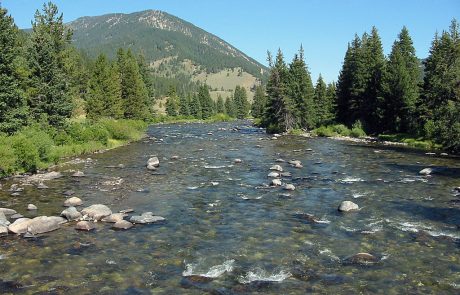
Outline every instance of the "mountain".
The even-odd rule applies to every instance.
[[[94,57],[102,52],[113,58],[118,48],[131,48],[134,52],[143,54],[157,75],[165,77],[173,77],[178,75],[189,76],[191,80],[205,82],[217,91],[228,91],[230,87],[234,88],[234,83],[241,83],[248,87],[264,78],[267,72],[267,68],[220,38],[199,28],[188,22],[162,11],[152,10],[145,11],[128,14],[117,13],[91,17],[82,17],[68,24],[73,30],[73,43],[76,47],[85,51],[90,56]],[[224,82],[222,78],[228,78],[236,82],[233,83]]]

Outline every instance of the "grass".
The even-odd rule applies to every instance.
[[[400,133],[398,134],[382,134],[378,136],[378,139],[382,141],[398,142],[407,144],[410,148],[411,147],[428,150],[439,149],[443,148],[442,147],[441,145],[437,144],[430,140],[425,139],[421,137],[417,138],[415,138],[407,134]]]
[[[62,130],[57,130],[49,126],[44,126],[37,124],[26,127],[19,132],[10,136],[0,135],[0,176],[7,176],[16,173],[31,172],[35,172],[40,169],[44,169],[54,164],[58,163],[61,159],[84,154],[92,153],[99,150],[114,148],[139,139],[143,137],[148,124],[142,121],[130,120],[116,120],[106,119],[95,122],[91,122],[81,118],[68,121],[67,126]]]

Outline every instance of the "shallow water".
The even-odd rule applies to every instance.
[[[72,223],[34,239],[25,239],[11,235],[0,239],[0,293],[49,294],[92,294],[96,292],[108,294],[303,294],[307,293],[334,294],[374,293],[379,294],[451,294],[460,292],[460,209],[453,188],[460,186],[460,162],[458,158],[429,156],[417,151],[318,139],[285,136],[273,141],[263,131],[241,122],[213,124],[183,124],[152,126],[148,132],[152,138],[100,154],[91,155],[91,160],[65,165],[59,168],[66,177],[46,182],[50,189],[39,190],[27,185],[18,196],[12,196],[8,189],[12,183],[19,183],[20,179],[1,180],[0,207],[10,207],[27,216],[40,215],[58,215],[63,209],[63,191],[71,189],[87,204],[106,203],[114,212],[131,207],[138,213],[151,211],[168,219],[164,225],[138,225],[127,231],[112,231],[109,224],[98,223],[96,232],[85,233],[74,231]],[[301,160],[304,166],[300,170],[279,162],[293,176],[282,181],[297,186],[289,197],[282,188],[267,188],[269,168],[280,158]],[[374,265],[357,265],[344,263],[346,258],[359,252],[369,252],[380,260]],[[363,208],[358,212],[342,214],[336,210],[342,200],[351,200]],[[154,172],[145,170],[145,163],[151,154],[160,157],[160,168]],[[418,171],[431,165],[441,169],[430,177],[420,177]],[[70,178],[73,170],[82,170],[87,176],[82,178]],[[26,212],[27,203],[34,203],[39,209],[37,213]],[[302,218],[302,213],[314,214],[318,223]],[[242,164],[234,164],[235,157],[243,160]],[[180,156],[178,160],[169,160],[172,155]],[[125,168],[113,168],[122,163]]]

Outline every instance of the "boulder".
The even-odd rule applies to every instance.
[[[95,224],[93,222],[85,221],[80,221],[75,225],[75,229],[77,230],[84,231],[90,231],[95,229]]]
[[[52,180],[57,179],[62,177],[62,174],[59,172],[53,171],[51,172],[41,174],[37,174],[29,176],[29,177],[25,179],[30,182],[40,182]]]
[[[242,160],[238,158],[234,160],[234,163],[237,164],[242,163]]]
[[[4,213],[2,212],[0,212],[0,226],[8,226],[10,223],[7,219]]]
[[[427,176],[428,175],[432,174],[435,171],[431,168],[426,168],[422,169],[420,172],[419,170],[419,174]]]
[[[301,161],[297,160],[293,160],[289,161],[289,164],[293,166],[300,165],[302,165]]]
[[[292,184],[286,184],[284,187],[285,190],[293,191],[295,190],[295,186]]]
[[[283,170],[283,168],[279,165],[273,165],[271,168],[270,166],[270,170],[282,172]]]
[[[279,179],[274,179],[271,181],[271,185],[274,186],[281,186],[282,184],[281,180]]]
[[[281,176],[280,175],[278,172],[275,172],[273,171],[269,173],[267,177],[273,178],[277,178]]]
[[[36,205],[32,204],[28,204],[27,209],[27,210],[31,211],[36,210],[38,209]]]
[[[1,212],[5,215],[13,215],[17,213],[15,210],[7,208],[0,208],[0,212]]]
[[[358,253],[356,254],[351,256],[344,259],[343,262],[345,264],[352,264],[365,265],[369,265],[374,264],[379,262],[379,259],[376,257],[368,253]]]
[[[355,211],[359,210],[359,206],[356,204],[350,201],[343,201],[340,205],[338,209],[340,212],[344,212]]]
[[[82,200],[80,198],[76,197],[70,197],[64,201],[64,206],[67,207],[73,207],[82,205]]]
[[[72,176],[73,177],[84,177],[85,176],[84,172],[80,171],[76,171]]]
[[[21,214],[16,213],[16,214],[11,215],[10,218],[13,219],[17,219],[25,217]]]
[[[81,211],[82,215],[86,215],[90,218],[97,221],[97,220],[101,220],[103,218],[112,214],[112,211],[106,206],[102,204],[96,204],[85,208]]]
[[[67,220],[61,217],[53,216],[50,217],[46,216],[40,216],[34,218],[28,222],[27,232],[31,233],[33,235],[44,233],[56,230],[60,228],[60,225],[67,222]]]
[[[77,211],[78,210],[74,207],[69,207],[62,211],[60,215],[64,217],[68,220],[77,220],[82,217],[81,213]]]
[[[27,230],[29,223],[32,220],[29,218],[20,218],[16,220],[13,223],[8,226],[8,230],[16,234],[22,234],[27,232]]]
[[[138,224],[142,224],[157,223],[165,221],[165,218],[160,216],[154,216],[152,212],[147,212],[140,215],[136,215],[131,217],[130,220],[131,223]]]
[[[114,213],[102,219],[103,222],[114,223],[119,222],[117,221],[121,221],[128,215],[121,213]]]
[[[134,226],[133,225],[131,222],[125,220],[122,220],[115,222],[112,227],[114,229],[118,229],[125,230],[129,229]]]
[[[147,164],[147,169],[150,170],[156,170],[157,167],[159,167],[159,161],[158,157],[150,157],[152,158],[148,159]]]
[[[0,225],[0,236],[4,236],[8,234],[8,227],[3,225]]]

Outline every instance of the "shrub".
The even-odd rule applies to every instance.
[[[50,162],[48,161],[54,162],[54,159],[50,156],[50,152],[51,148],[54,144],[54,142],[50,135],[46,132],[42,130],[39,126],[35,125],[24,128],[19,134],[23,135],[31,141],[36,148],[38,152],[40,160],[44,162]]]
[[[364,137],[366,136],[366,134],[362,127],[362,124],[360,120],[359,120],[354,123],[350,132],[350,136],[357,138]]]
[[[333,129],[331,126],[325,127],[327,126],[322,126],[314,130],[313,131],[314,134],[321,137],[330,137],[337,136],[337,134]]]
[[[339,125],[334,125],[332,126],[332,130],[336,133],[343,136],[350,136],[350,131],[346,126],[342,124],[337,124]]]
[[[14,172],[16,168],[16,166],[17,158],[15,154],[10,140],[5,136],[0,136],[0,176],[3,176],[8,175]]]
[[[12,142],[12,146],[14,150],[14,153],[16,157],[16,167],[18,170],[22,170],[27,172],[31,172],[36,171],[40,164],[40,159],[39,152],[32,140],[23,134],[18,134],[11,137]]]

